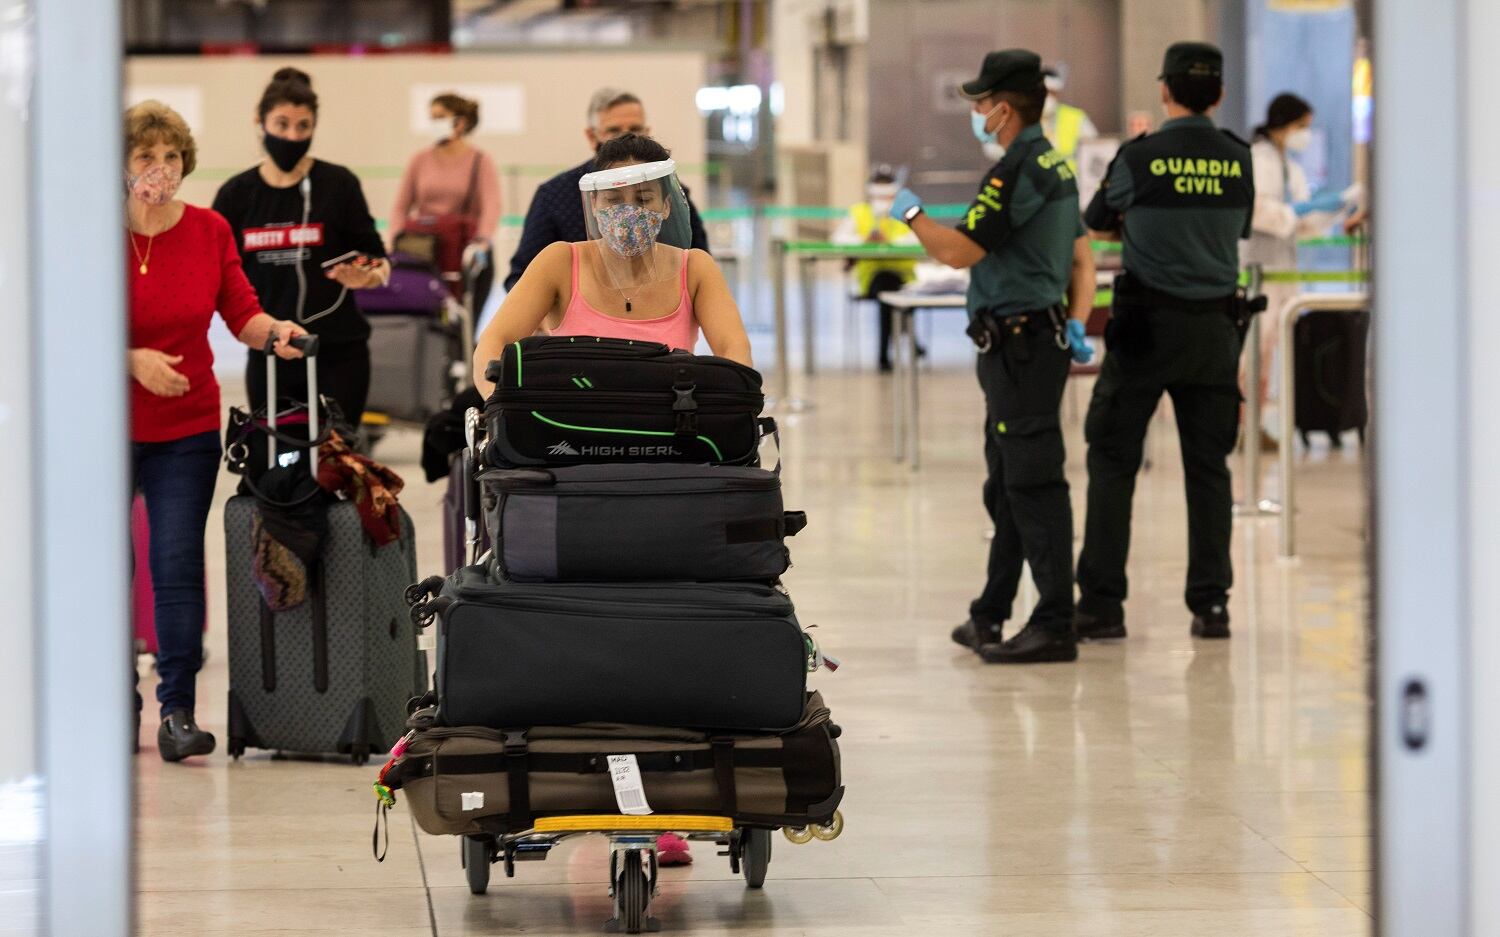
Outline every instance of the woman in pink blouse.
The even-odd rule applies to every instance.
[[[437,143],[414,154],[405,169],[390,219],[389,236],[394,249],[401,250],[402,234],[435,238],[432,255],[443,273],[457,273],[463,249],[473,243],[487,251],[501,214],[500,190],[496,168],[490,156],[467,141],[479,123],[479,102],[451,93],[435,96],[430,105],[430,131]],[[476,285],[476,308],[484,304]],[[488,293],[488,277],[482,289]]]

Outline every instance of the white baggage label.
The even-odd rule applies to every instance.
[[[485,798],[484,792],[461,792],[461,809],[466,812],[483,809]]]
[[[634,754],[607,755],[611,779],[618,807],[623,815],[648,815],[653,812],[646,799],[637,760]]]

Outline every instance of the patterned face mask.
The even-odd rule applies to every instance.
[[[165,205],[173,199],[181,184],[182,178],[181,170],[166,164],[156,165],[137,175],[126,174],[127,187],[131,195],[145,204],[155,206]]]
[[[666,215],[632,203],[623,203],[618,205],[597,209],[595,215],[602,239],[613,252],[624,257],[638,257],[652,250]]]

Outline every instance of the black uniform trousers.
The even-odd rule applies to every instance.
[[[1132,307],[1122,318],[1118,307],[1107,337],[1108,352],[1094,390],[1085,425],[1089,481],[1084,543],[1078,562],[1079,612],[1108,620],[1120,618],[1127,593],[1126,567],[1130,538],[1132,500],[1148,425],[1164,392],[1173,402],[1185,477],[1189,545],[1185,600],[1195,614],[1226,603],[1231,584],[1232,491],[1227,459],[1235,444],[1240,396],[1237,374],[1242,338],[1228,312],[1198,304],[1194,309],[1160,305]]]
[[[1040,596],[1030,622],[1059,631],[1070,631],[1073,617],[1072,516],[1068,485],[1064,473],[1065,451],[1059,423],[1060,404],[1070,367],[1070,353],[1058,347],[1051,318],[1045,311],[997,320],[1001,339],[989,353],[979,354],[975,370],[987,404],[984,446],[988,475],[983,490],[984,504],[994,524],[984,591],[970,606],[970,617],[987,624],[1009,620],[1025,560],[1029,565]]]

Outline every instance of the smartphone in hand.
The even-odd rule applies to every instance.
[[[377,259],[359,251],[352,250],[321,263],[320,268],[327,270],[345,263],[352,263],[358,266],[367,267],[377,263]]]

